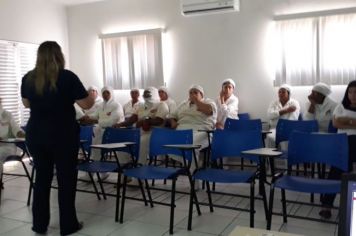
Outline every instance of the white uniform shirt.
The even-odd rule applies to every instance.
[[[90,117],[93,118],[98,119],[98,124],[101,128],[110,127],[115,124],[124,121],[124,115],[123,110],[121,104],[118,103],[112,99],[111,99],[107,102],[103,101],[99,106],[96,112]]]
[[[292,98],[290,98],[288,102],[283,106],[282,105],[279,100],[272,102],[269,107],[267,113],[268,118],[270,119],[270,124],[271,128],[275,128],[277,124],[278,120],[278,119],[282,118],[283,119],[294,120],[298,120],[298,119],[300,112],[300,106],[298,101]],[[295,106],[296,108],[297,109],[293,112],[285,114],[281,116],[279,115],[279,111],[288,107],[290,107],[291,106]]]
[[[3,139],[12,138],[16,137],[17,133],[22,130],[21,129],[14,119],[11,113],[5,110],[1,109],[0,110],[0,137]],[[16,154],[16,147],[14,144],[6,143],[0,143],[0,162],[2,162],[7,156],[12,154]],[[2,163],[0,167],[0,173],[2,170]]]
[[[342,117],[347,117],[351,118],[356,119],[356,112],[354,111],[349,110],[344,108],[345,107],[341,104],[338,104],[336,108],[335,109],[333,114],[335,118]],[[339,133],[345,133],[348,135],[356,135],[356,129],[340,129],[339,127],[338,132]]]
[[[90,117],[95,116],[96,111],[98,110],[100,105],[103,101],[103,99],[101,97],[97,96],[97,97],[94,104],[93,105],[90,109],[84,110],[77,104],[75,103],[74,105],[76,113],[76,119],[78,120],[84,116],[86,115]]]
[[[225,104],[221,104],[221,100],[219,96],[216,100],[217,110],[217,122],[218,122],[224,125],[226,118],[238,119],[238,99],[233,93],[225,102]]]
[[[326,132],[328,131],[329,122],[333,117],[333,113],[337,104],[337,103],[328,97],[325,97],[325,98],[322,104],[316,104],[315,106],[315,110],[314,114],[310,113],[311,112],[306,111],[303,118],[306,120],[317,120],[318,122],[319,127],[319,131]],[[308,109],[310,106],[310,102],[308,102],[306,108]]]
[[[132,116],[136,111],[140,105],[140,104],[144,104],[140,101],[136,102],[133,106],[132,104],[132,100],[131,100],[125,104],[123,108],[124,112],[125,118],[128,118]]]
[[[190,104],[190,101],[188,100],[182,103],[177,107],[176,111],[172,113],[172,118],[176,119],[178,123],[177,129],[192,129],[196,131],[200,129],[204,130],[204,129],[208,130],[214,128],[216,121],[217,114],[217,110],[216,105],[214,101],[210,99],[204,99],[201,101],[205,103],[211,105],[213,114],[211,115],[207,115],[197,110],[197,106],[194,104]]]
[[[167,104],[163,102],[156,102],[152,103],[141,103],[138,107],[138,108],[134,114],[135,114],[138,116],[138,120],[141,120],[145,118],[146,117],[154,118],[158,117],[164,119],[165,119],[168,114],[169,114],[169,110]]]
[[[176,103],[173,99],[169,98],[165,101],[162,101],[167,104],[169,110],[169,114],[172,114],[176,109],[177,108]]]

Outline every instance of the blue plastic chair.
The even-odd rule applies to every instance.
[[[142,185],[142,180],[144,181],[151,207],[153,207],[153,203],[150,192],[150,188],[147,180],[162,180],[166,179],[172,181],[170,211],[170,221],[169,230],[170,234],[173,234],[175,199],[175,192],[176,180],[178,176],[183,174],[188,176],[191,186],[194,189],[191,175],[189,170],[194,152],[190,151],[181,151],[174,149],[162,147],[163,145],[174,144],[193,144],[193,135],[192,130],[176,130],[161,128],[153,128],[150,140],[150,149],[149,154],[151,159],[158,155],[163,155],[174,154],[182,157],[183,167],[179,168],[156,166],[150,161],[151,165],[141,166],[136,168],[124,170],[123,174],[124,174],[121,209],[120,216],[120,223],[123,223],[123,219],[126,195],[126,179],[129,177],[138,179],[140,186]],[[199,207],[197,212],[200,212]]]
[[[255,198],[254,193],[254,185],[257,174],[257,170],[247,170],[243,171],[237,170],[228,170],[221,168],[207,168],[198,170],[193,176],[193,181],[197,180],[201,180],[206,182],[209,203],[198,202],[198,204],[207,205],[210,207],[210,212],[213,212],[213,207],[220,207],[230,209],[248,211],[250,212],[250,227],[254,227],[254,202]],[[247,150],[254,149],[262,147],[261,133],[257,131],[243,131],[239,132],[223,130],[217,130],[214,134],[212,142],[212,161],[228,157],[232,158],[234,157],[241,156],[241,152]],[[210,191],[210,182],[231,184],[234,183],[245,183],[250,185],[250,195],[245,197],[250,197],[250,208],[249,210],[232,207],[230,207],[213,204],[211,193],[224,194],[220,192],[214,192]],[[193,211],[192,206],[195,201],[192,194],[190,200],[188,224],[188,230],[191,230],[192,226],[192,217]],[[267,220],[267,203],[265,190],[263,186],[263,190],[261,193],[264,205],[266,217]],[[252,161],[259,163],[259,157],[251,156]],[[226,193],[230,196],[235,196],[242,197],[241,195]]]
[[[93,136],[93,126],[80,126],[80,147],[85,160],[89,158],[91,154],[91,150],[90,145],[91,147]]]
[[[348,139],[346,134],[314,134],[298,132],[293,132],[289,140],[288,153],[288,168],[299,163],[320,163],[338,168],[345,172],[348,171]],[[273,201],[275,188],[281,189],[283,213],[283,222],[287,222],[286,198],[285,194],[286,190],[291,191],[308,193],[331,194],[336,194],[340,192],[341,181],[337,180],[320,179],[316,179],[305,176],[296,176],[286,175],[273,181],[270,192],[269,213],[267,229],[270,229],[272,220],[273,208]],[[320,219],[306,218],[305,219],[321,221]]]
[[[116,206],[115,221],[118,221],[118,217],[119,201],[121,185],[121,175],[122,171],[126,168],[131,168],[135,166],[137,162],[139,150],[140,142],[140,129],[126,129],[106,128],[103,135],[102,143],[132,142],[136,144],[131,146],[115,149],[108,152],[102,152],[102,158],[100,161],[96,161],[90,160],[77,165],[77,169],[88,173],[94,188],[94,190],[99,200],[100,200],[100,195],[98,191],[92,175],[94,173],[96,173],[103,197],[105,200],[107,194],[105,193],[101,179],[99,173],[111,172],[115,172],[118,174],[117,179]],[[117,156],[117,152],[125,152],[131,154],[132,161],[123,165],[121,165]],[[114,155],[116,161],[108,161],[108,157]]]
[[[338,131],[338,129],[333,126],[332,120],[330,120],[328,127],[328,133],[337,133]]]
[[[249,113],[239,113],[238,116],[239,120],[249,120],[250,118],[250,117]]]

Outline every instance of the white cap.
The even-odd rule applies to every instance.
[[[281,85],[279,89],[283,89],[282,88],[288,91],[290,95],[291,91],[291,86],[287,84],[282,84],[284,85]]]
[[[222,86],[225,86],[223,85],[227,83],[231,84],[235,89],[235,82],[230,78],[225,79],[222,83]]]
[[[105,86],[101,89],[101,93],[106,92],[104,91],[108,91],[113,97],[113,88],[109,86]]]
[[[167,87],[163,86],[161,86],[160,88],[159,86],[158,92],[161,91],[165,92],[167,95],[168,97],[169,95]]]
[[[189,90],[189,91],[193,89],[195,89],[199,91],[200,92],[201,92],[203,98],[204,96],[204,91],[202,87],[203,86],[197,85],[192,85]]]
[[[92,85],[90,86],[89,86],[87,90],[90,91],[88,90],[92,90],[99,91],[97,87]]]
[[[135,91],[139,92],[139,90],[136,86],[134,89],[133,87],[130,91],[132,92]]]
[[[328,85],[324,83],[320,82],[316,84],[315,84],[312,89],[312,90],[317,92],[325,96],[327,96],[331,93],[331,89],[329,85]]]

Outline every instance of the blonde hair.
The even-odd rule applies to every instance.
[[[57,88],[56,84],[58,76],[60,70],[64,69],[65,62],[63,54],[61,48],[57,42],[53,41],[44,41],[39,47],[37,53],[37,59],[35,68],[30,72],[29,77],[30,81],[35,88],[36,94],[43,95],[46,88],[48,86],[50,90],[56,90]]]

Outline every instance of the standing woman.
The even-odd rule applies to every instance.
[[[349,82],[342,103],[337,106],[334,111],[333,126],[338,129],[338,133],[346,133],[348,136],[349,160],[349,171],[353,170],[353,163],[356,162],[356,80]],[[329,219],[331,216],[331,208],[333,204],[336,194],[326,194],[322,197],[321,201],[324,208],[319,212],[319,215],[324,218]],[[339,168],[332,167],[329,172],[328,179],[341,179],[342,172]]]
[[[26,128],[27,132],[26,139],[29,150],[33,156],[36,173],[36,183],[34,187],[34,193],[32,210],[33,214],[33,222],[32,231],[42,234],[46,233],[50,218],[50,194],[54,165],[56,166],[57,179],[58,183],[58,197],[60,217],[60,231],[61,235],[69,235],[79,230],[84,226],[77,220],[75,204],[77,173],[76,169],[79,144],[79,126],[75,119],[75,110],[73,104],[76,102],[82,109],[89,109],[94,103],[93,99],[89,97],[87,92],[79,79],[73,72],[64,69],[65,60],[60,47],[55,41],[45,41],[38,48],[36,65],[34,69],[26,74],[22,79],[21,92],[23,103],[25,107],[29,107],[31,111],[29,120]]]

